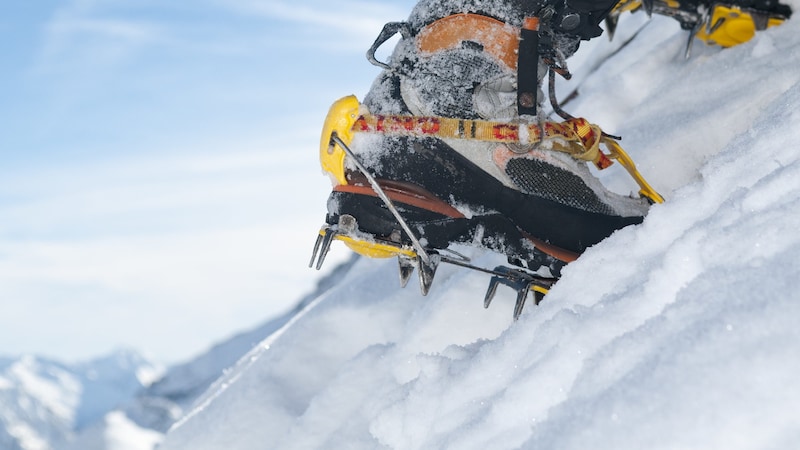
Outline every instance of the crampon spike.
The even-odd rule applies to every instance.
[[[500,279],[497,275],[491,278],[484,300],[484,308],[488,308],[490,305],[496,293],[498,285],[500,284]]]
[[[619,21],[618,17],[609,15],[605,19],[605,23],[609,41],[612,41]]]
[[[402,255],[398,255],[398,262],[400,275],[400,279],[401,287],[404,288],[406,287],[411,277],[416,266],[415,262],[412,258]]]
[[[533,289],[534,293],[534,297],[535,305],[539,305],[544,298],[546,294],[546,292],[541,292],[545,289],[540,290],[538,289]]]
[[[555,283],[556,279],[542,277],[517,269],[512,268],[505,266],[498,266],[492,271],[493,275],[487,290],[484,301],[484,307],[488,308],[492,301],[500,284],[510,287],[517,292],[517,296],[513,316],[516,321],[519,317],[524,307],[527,297],[529,291],[534,291],[534,296],[535,304],[538,305],[551,286]]]
[[[518,290],[513,315],[514,320],[517,321],[522,312],[527,296],[528,292],[530,288],[528,284],[525,287]]]
[[[318,259],[316,266],[316,270],[320,270],[324,262],[331,247],[331,245],[337,233],[331,229],[327,229],[323,237]]]
[[[757,31],[762,31],[767,29],[769,25],[770,16],[768,14],[756,11],[748,11],[753,21],[755,27]]]
[[[439,255],[433,254],[429,254],[429,261],[425,262],[421,256],[418,256],[417,261],[420,282],[421,292],[423,296],[427,295],[433,282],[440,259]]]
[[[313,248],[312,255],[309,264],[308,268],[313,268],[317,258],[318,253],[324,238],[323,234],[319,233],[321,234],[318,234]]]
[[[642,4],[646,13],[649,17],[651,17],[654,9],[654,0],[642,0]]]
[[[332,243],[338,233],[331,228],[326,226],[319,233],[315,242],[311,259],[309,263],[309,267],[315,267],[316,270],[320,270],[326,258]]]

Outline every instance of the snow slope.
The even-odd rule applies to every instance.
[[[228,339],[213,346],[207,351],[185,362],[169,368],[162,377],[137,395],[136,399],[119,412],[140,426],[162,433],[167,431],[173,423],[191,410],[193,404],[209,387],[244,355],[266,338],[282,327],[311,302],[337,282],[339,278],[352,268],[358,258],[350,257],[346,261],[330,267],[330,272],[318,280],[315,290],[303,297],[293,309],[280,316],[272,318],[257,327],[237,334]]]
[[[790,449],[800,445],[800,387],[795,378],[800,369],[800,261],[800,148],[800,20],[763,33],[746,45],[724,50],[696,45],[691,60],[681,58],[687,35],[668,19],[653,18],[633,41],[582,83],[579,97],[565,109],[601,124],[608,132],[624,135],[623,144],[667,202],[653,208],[643,225],[623,229],[590,250],[565,270],[564,276],[539,307],[528,306],[517,323],[512,323],[513,292],[501,289],[488,311],[481,307],[488,276],[442,265],[429,295],[423,298],[415,287],[399,289],[395,261],[361,260],[340,282],[244,357],[198,401],[194,409],[168,433],[161,449],[438,449],[586,448],[615,449],[669,448]],[[574,71],[591,67],[592,55],[607,52],[614,46],[600,38],[583,47]],[[621,192],[635,189],[627,179],[611,172],[602,174],[603,181]],[[495,255],[464,248],[477,264],[488,267],[505,262]],[[646,20],[635,16],[621,22],[621,32],[631,33]]]

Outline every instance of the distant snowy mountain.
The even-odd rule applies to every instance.
[[[358,258],[352,257],[339,264],[318,281],[313,291],[299,301],[294,309],[251,330],[240,333],[186,362],[167,369],[150,362],[134,351],[122,350],[86,363],[69,364],[28,356],[16,359],[0,358],[0,450],[153,450],[162,439],[164,432],[187,412],[200,396],[255,346],[283,326],[309,303],[331,287],[353,267]]]
[[[40,450],[59,449],[65,446],[86,427],[100,420],[110,411],[128,403],[142,388],[148,385],[160,375],[161,368],[131,350],[120,350],[108,356],[87,362],[71,365],[45,359],[27,356],[16,359],[0,359],[0,450]]]
[[[687,35],[673,21],[657,17],[648,22],[640,15],[623,19],[615,43],[594,39],[572,60],[581,95],[567,108],[624,137],[623,144],[667,202],[653,208],[643,225],[623,229],[593,248],[566,269],[561,280],[539,307],[528,306],[517,323],[511,321],[514,292],[501,290],[488,311],[481,306],[487,275],[442,265],[428,297],[422,297],[416,288],[399,289],[396,262],[363,259],[335,285],[248,353],[203,395],[168,433],[160,449],[465,449],[628,449],[657,448],[794,449],[800,442],[800,385],[795,381],[800,370],[800,258],[800,150],[800,20],[763,32],[747,44],[725,50],[697,45],[690,60],[682,58]],[[605,183],[621,193],[636,189],[612,169],[600,175]],[[474,263],[488,267],[506,262],[498,256],[464,247]],[[636,39],[586,76],[616,45],[644,25]]]

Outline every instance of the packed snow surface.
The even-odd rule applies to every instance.
[[[791,449],[800,446],[800,329],[800,258],[800,20],[764,32],[744,45],[724,50],[695,43],[691,59],[682,58],[687,36],[673,20],[624,16],[614,43],[601,38],[588,42],[572,60],[581,95],[565,109],[598,123],[610,133],[624,136],[622,143],[667,203],[653,207],[642,225],[625,228],[594,247],[566,269],[561,280],[538,308],[529,304],[516,324],[511,320],[514,292],[501,289],[488,311],[481,306],[489,276],[452,266],[441,266],[430,294],[423,298],[415,287],[398,288],[396,261],[362,259],[339,283],[239,361],[165,437],[163,450],[190,449],[504,449],[527,448],[562,449]],[[622,193],[636,189],[617,167],[599,175],[605,184]],[[488,267],[505,262],[500,256],[464,248],[477,264]],[[587,72],[641,26],[639,35],[591,74]]]

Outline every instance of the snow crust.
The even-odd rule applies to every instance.
[[[800,368],[800,297],[800,260],[800,153],[796,145],[800,136],[800,22],[793,21],[759,34],[753,41],[729,50],[695,45],[692,59],[682,59],[687,35],[671,20],[656,17],[647,23],[634,40],[589,76],[577,76],[581,96],[566,109],[602,125],[608,132],[624,135],[623,145],[667,202],[654,207],[642,225],[624,229],[592,248],[565,269],[563,277],[538,308],[529,304],[518,322],[511,321],[514,292],[501,289],[488,311],[481,307],[488,276],[451,266],[441,266],[430,294],[423,298],[415,287],[398,288],[396,261],[361,260],[341,281],[250,352],[200,399],[192,412],[169,432],[160,449],[447,449],[551,448],[556,449],[795,448],[800,440],[800,385],[795,381]],[[601,37],[581,47],[572,71],[593,67],[593,55],[610,54],[619,41],[609,43]],[[633,189],[624,172],[601,172],[602,181],[621,193]],[[496,255],[463,249],[479,265],[488,267],[505,262]],[[632,35],[645,21],[625,16],[617,36]]]
[[[108,426],[105,436],[108,442],[106,447],[110,450],[141,450],[154,448],[163,438],[162,434],[154,431],[141,428],[131,421],[121,412],[116,411],[108,414],[105,418]]]

